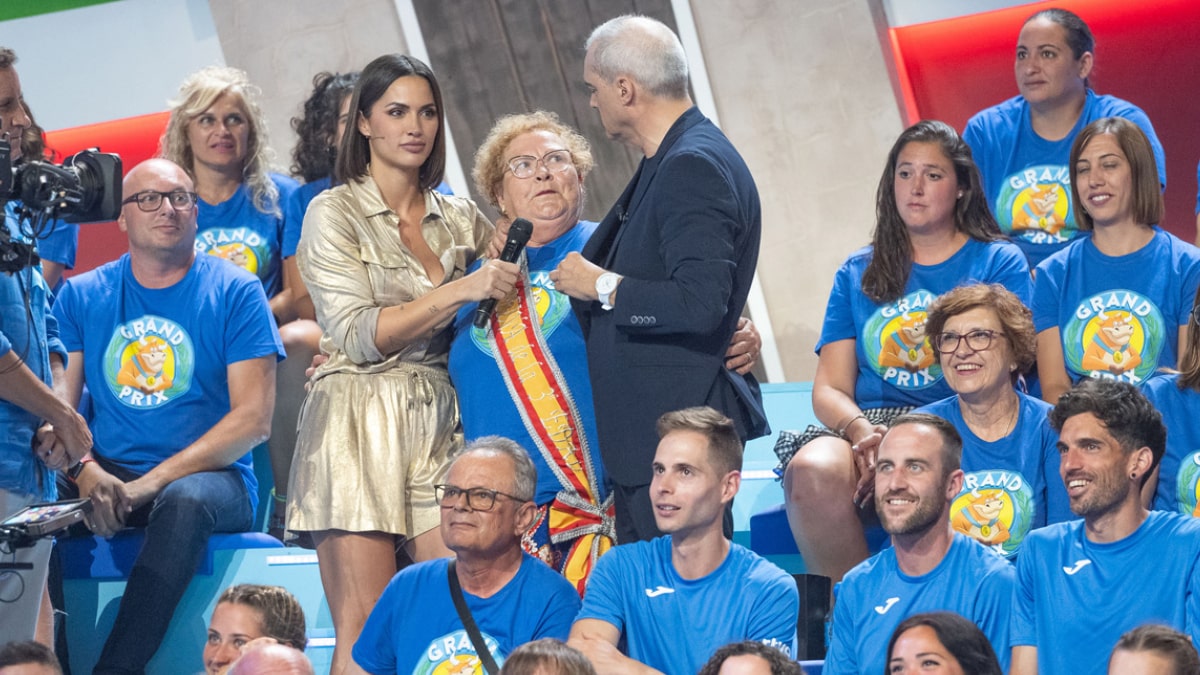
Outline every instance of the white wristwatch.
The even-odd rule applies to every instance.
[[[605,272],[598,277],[595,283],[595,289],[603,310],[612,310],[611,297],[623,277],[613,272]]]

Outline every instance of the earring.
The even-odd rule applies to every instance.
[[[957,194],[957,198],[960,199],[964,196],[964,192],[963,191],[959,191]]]

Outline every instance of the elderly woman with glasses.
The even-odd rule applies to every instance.
[[[551,113],[539,111],[500,118],[477,151],[473,175],[478,189],[506,219],[525,218],[534,225],[525,253],[526,261],[515,293],[500,303],[486,328],[472,326],[476,303],[465,305],[458,312],[448,368],[459,398],[465,436],[469,439],[494,434],[514,439],[529,450],[539,471],[535,500],[540,514],[524,542],[528,550],[564,573],[581,593],[595,559],[614,543],[613,507],[599,455],[584,338],[567,296],[555,290],[548,275],[570,251],[580,251],[598,224],[581,220],[585,194],[584,181],[594,162],[587,140]],[[749,370],[759,343],[752,326],[735,335],[730,350],[730,364]]]
[[[956,395],[918,409],[941,417],[953,423],[963,438],[962,468],[965,473],[963,487],[951,505],[951,526],[1007,557],[1014,557],[1029,530],[1073,518],[1063,484],[1059,477],[1058,434],[1049,426],[1049,404],[1018,391],[1014,386],[1020,374],[1028,372],[1033,364],[1037,346],[1031,312],[1012,292],[997,284],[968,284],[944,293],[929,306],[927,329],[945,380]]]

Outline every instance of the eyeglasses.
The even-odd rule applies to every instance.
[[[964,338],[968,348],[975,352],[987,350],[995,337],[1005,337],[1005,334],[991,330],[981,329],[971,331],[965,334],[961,334],[950,332],[944,332],[934,336],[934,346],[939,353],[946,354],[956,352]]]
[[[122,205],[136,202],[140,210],[147,212],[154,212],[160,208],[163,198],[167,198],[170,205],[177,210],[186,209],[196,204],[199,196],[194,192],[182,191],[162,192],[150,190],[146,190],[135,194],[123,200]]]
[[[535,174],[539,162],[551,173],[562,171],[573,166],[573,159],[571,153],[565,149],[548,152],[539,159],[533,156],[523,155],[514,157],[508,161],[508,168],[516,178],[521,179],[529,178]]]
[[[501,492],[480,487],[465,489],[456,486],[443,484],[433,485],[438,504],[442,507],[452,507],[457,504],[460,495],[466,495],[466,508],[481,511],[491,511],[495,505],[497,496],[502,496],[517,502],[526,502],[531,500],[518,497]]]
[[[1191,310],[1190,315],[1191,320],[1195,325],[1200,326],[1200,306],[1196,306]]]

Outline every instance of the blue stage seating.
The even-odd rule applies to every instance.
[[[147,675],[171,675],[200,672],[208,621],[221,590],[237,583],[259,583],[285,586],[301,601],[306,613],[310,643],[307,651],[318,673],[327,672],[332,654],[332,621],[323,594],[314,553],[303,549],[283,548],[278,541],[262,533],[214,534],[198,571],[176,612],[161,649],[146,669]],[[97,537],[70,538],[58,542],[63,552],[68,640],[72,672],[90,673],[112,625],[125,585],[125,578],[142,543],[142,530],[127,530],[107,540]]]

